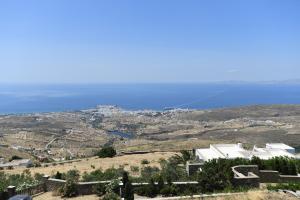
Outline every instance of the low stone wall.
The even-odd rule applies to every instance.
[[[299,175],[297,176],[281,175],[280,176],[279,181],[283,183],[292,182],[299,182],[300,184],[300,176]]]
[[[190,176],[196,173],[197,173],[203,164],[204,163],[193,163],[187,162],[186,166],[186,170],[189,177]]]
[[[45,177],[45,187],[46,191],[53,191],[57,190],[63,186],[65,186],[63,185],[67,182],[65,180],[50,178],[47,179],[47,177]]]
[[[296,182],[300,182],[300,176],[292,175],[280,175],[278,171],[266,170],[261,170],[259,171],[260,181],[262,183],[281,183]]]
[[[95,193],[95,186],[98,184],[105,184],[103,185],[110,183],[110,181],[99,181],[95,182],[78,182],[77,185],[78,192],[80,195],[84,195],[93,194]],[[46,191],[53,191],[57,190],[65,185],[66,181],[65,180],[49,178],[45,180]]]
[[[103,186],[110,183],[112,181],[97,181],[95,182],[78,182],[77,184],[77,188],[79,195],[84,195],[95,194],[95,188],[98,184],[102,184]],[[58,189],[63,186],[67,182],[64,180],[49,178],[46,177],[45,179],[46,191],[53,191]],[[173,184],[179,186],[179,190],[183,190],[192,185],[197,186],[198,184],[199,183],[195,181],[192,181],[188,182],[173,182]],[[135,189],[149,184],[150,183],[132,183],[133,188]],[[123,186],[122,185],[122,182],[120,182],[119,187]],[[154,183],[157,184],[159,183]]]
[[[232,167],[232,170],[234,174],[233,183],[236,186],[257,187],[259,187],[260,179],[258,175],[257,177],[258,171],[258,166],[254,165],[241,165],[239,166]]]
[[[260,170],[259,172],[260,182],[263,183],[278,183],[280,178],[279,173],[278,171],[268,170]]]
[[[244,176],[248,176],[248,173],[251,172],[257,175],[259,174],[259,170],[257,165],[237,165],[239,166],[234,166],[232,169],[238,172],[243,174]]]

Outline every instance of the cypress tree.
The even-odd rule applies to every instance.
[[[127,200],[134,200],[134,193],[132,185],[130,181],[128,181],[125,186],[124,191],[124,199]]]

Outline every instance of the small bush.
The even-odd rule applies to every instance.
[[[120,200],[120,197],[115,193],[109,193],[105,194],[105,196],[101,199],[104,200]]]
[[[69,179],[65,184],[62,189],[62,197],[74,197],[78,195],[77,186],[75,182]]]
[[[147,167],[142,168],[141,171],[141,176],[144,180],[148,181],[151,177],[154,177],[158,175],[160,171],[161,170],[157,167],[145,166]]]
[[[33,166],[36,167],[41,167],[41,163],[37,161],[33,163]]]
[[[111,158],[115,156],[116,155],[116,151],[113,147],[109,146],[111,147],[105,147],[103,148],[98,152],[95,154],[100,158],[107,158],[107,157]]]
[[[80,172],[77,170],[69,170],[66,174],[66,178],[64,179],[69,180],[76,182],[78,182],[80,177]]]
[[[158,193],[157,188],[155,184],[153,179],[151,178],[148,185],[145,185],[137,189],[136,192],[138,195],[145,196],[152,198],[156,197]]]
[[[291,190],[295,192],[299,190],[300,190],[300,183],[281,183],[274,185],[268,184],[267,187],[268,190],[274,190],[276,191],[280,189],[283,190]]]
[[[105,190],[105,185],[104,185],[100,183],[98,184],[94,187],[94,191],[98,196],[102,196],[106,193]]]
[[[14,155],[9,159],[9,163],[10,162],[14,160],[18,160],[23,159],[23,158],[16,155]]]
[[[7,169],[10,170],[14,169],[14,167],[12,166],[8,166]]]
[[[130,169],[131,171],[136,173],[139,172],[139,167],[137,166],[131,166]]]
[[[146,165],[150,163],[147,159],[143,159],[141,162],[142,165]]]
[[[175,185],[171,184],[172,185],[167,185],[162,188],[160,192],[161,193],[163,197],[175,196],[179,193],[178,190],[178,189]]]
[[[62,172],[61,174],[58,170],[54,177],[56,179],[62,179]]]

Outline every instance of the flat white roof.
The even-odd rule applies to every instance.
[[[210,148],[200,149],[196,149],[196,155],[201,159],[205,161],[214,159],[223,158],[233,159],[236,158],[242,158],[249,159],[254,156],[258,157],[262,159],[270,159],[274,157],[278,157],[282,156],[285,157],[295,158],[294,154],[287,151],[289,147],[293,149],[293,148],[287,145],[280,143],[274,143],[272,144],[266,144],[266,148],[260,148],[254,147],[252,151],[247,150],[243,148],[241,144],[214,144],[210,145]]]
[[[216,145],[211,145],[214,147],[220,152],[224,155],[225,158],[241,158],[245,157],[245,152],[247,151],[236,144],[218,144]]]
[[[280,149],[294,149],[294,148],[283,143],[267,143],[266,146],[267,147],[275,148]]]
[[[208,160],[217,159],[224,156],[222,156],[222,155],[213,150],[209,148],[205,148],[207,149],[197,149],[196,151],[196,155],[197,155],[201,158],[199,159]]]
[[[255,151],[252,152],[252,155],[258,157],[262,159],[270,159],[274,157],[278,157],[282,156],[284,157],[286,156],[291,158],[295,158],[296,157],[292,154],[284,150],[280,149],[276,149],[260,148],[256,148]]]

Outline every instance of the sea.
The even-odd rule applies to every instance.
[[[178,108],[201,109],[210,109],[251,105],[286,104],[300,104],[300,84],[267,84],[223,83],[200,83],[198,84],[89,84],[84,84],[28,85],[7,85],[9,84],[0,85],[0,114],[15,114],[44,112],[75,111],[92,108],[98,105],[115,105],[128,110],[142,110],[146,109],[159,110]]]

